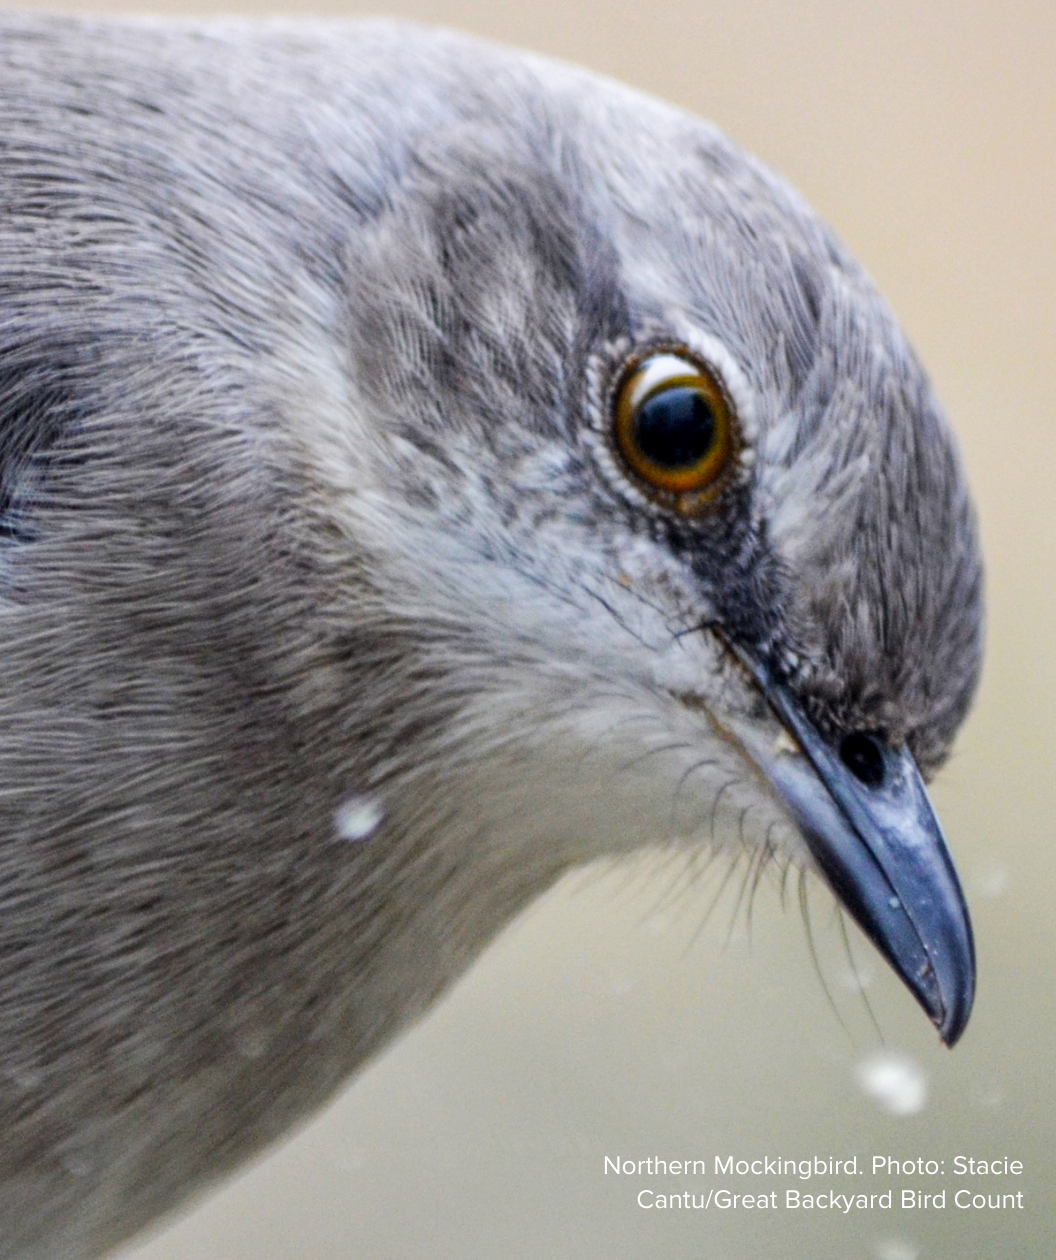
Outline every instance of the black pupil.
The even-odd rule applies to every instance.
[[[707,454],[715,442],[716,424],[714,413],[707,399],[700,390],[691,386],[676,385],[661,390],[646,400],[639,409],[636,424],[636,435],[640,451],[650,461],[665,468],[678,469],[694,465]]]
[[[860,782],[870,787],[878,787],[884,780],[884,765],[882,749],[875,737],[861,733],[854,733],[845,737],[840,744],[840,756],[844,763]]]

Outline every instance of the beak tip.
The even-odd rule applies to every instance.
[[[962,992],[958,993],[953,1001],[949,1002],[936,1022],[940,1037],[945,1046],[952,1049],[960,1039],[966,1028],[971,1014],[974,998],[974,975]]]
[[[973,1009],[976,984],[976,967],[973,935],[967,913],[962,903],[963,916],[950,917],[945,926],[961,928],[940,942],[933,938],[928,965],[911,979],[894,958],[890,958],[896,970],[933,1022],[944,1045],[952,1049],[964,1033]]]
[[[940,1039],[947,1049],[952,1049],[960,1039],[967,1024],[967,1018],[954,1022],[945,1022],[939,1025],[939,1031]]]
[[[962,1019],[957,1021],[944,1020],[937,1024],[940,1040],[948,1049],[952,1049],[959,1040],[968,1020]]]

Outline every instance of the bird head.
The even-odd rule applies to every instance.
[[[725,847],[761,864],[772,856],[819,871],[952,1044],[966,1024],[974,987],[973,941],[962,894],[922,781],[942,764],[977,683],[981,636],[981,571],[973,516],[954,442],[921,367],[867,276],[795,193],[711,127],[625,90],[544,63],[485,60],[469,94],[448,99],[444,129],[422,127],[379,212],[350,246],[346,394],[340,415],[319,415],[311,453],[320,512],[335,531],[334,564],[357,557],[344,588],[405,683],[406,740],[375,765],[381,796],[430,799],[418,826],[448,853],[476,925],[498,920],[572,863],[646,847]]]
[[[285,1130],[431,1002],[518,909],[575,865],[645,849],[694,857],[708,850],[818,872],[915,994],[949,1044],[964,1030],[975,986],[972,935],[957,878],[922,783],[945,759],[977,682],[981,637],[981,569],[973,515],[955,445],[923,372],[868,278],[796,194],[707,124],[610,82],[443,33],[381,25],[111,23],[0,16],[5,157],[0,166],[0,548],[4,642],[0,658],[0,820],[3,902],[0,1235],[22,1254],[96,1255]]]

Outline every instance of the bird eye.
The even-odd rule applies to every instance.
[[[614,431],[616,446],[629,469],[679,511],[689,514],[699,509],[712,497],[717,484],[734,451],[734,423],[725,393],[714,375],[704,366],[680,354],[662,351],[631,363],[615,392]]]

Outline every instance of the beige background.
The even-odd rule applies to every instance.
[[[130,1256],[140,1260],[512,1257],[838,1258],[1046,1256],[1055,1232],[1052,1156],[1056,1145],[1054,918],[1056,523],[1053,356],[1056,339],[1056,6],[1050,2],[709,1],[400,0],[385,11],[454,26],[586,64],[704,113],[797,184],[869,267],[907,326],[958,428],[978,498],[989,565],[989,663],[978,707],[935,794],[972,903],[981,969],[976,1016],[956,1052],[942,1052],[922,1015],[861,942],[855,948],[886,1044],[910,1054],[928,1079],[927,1106],[910,1118],[890,1116],[861,1092],[854,1067],[881,1043],[852,981],[827,895],[812,894],[818,958],[833,999],[819,985],[796,906],[783,913],[774,888],[757,898],[751,944],[729,894],[702,929],[709,890],[669,900],[657,874],[582,878],[541,903],[500,941],[446,1002],[359,1079],[312,1127]],[[873,1155],[1017,1157],[1027,1165],[1018,1181],[1023,1212],[790,1213],[641,1211],[633,1201],[640,1184],[602,1174],[603,1157]],[[291,2],[261,10],[342,14],[379,9]],[[904,1178],[903,1185],[952,1192],[962,1183],[947,1175],[943,1184]],[[762,1191],[787,1184],[755,1181],[738,1188]]]

